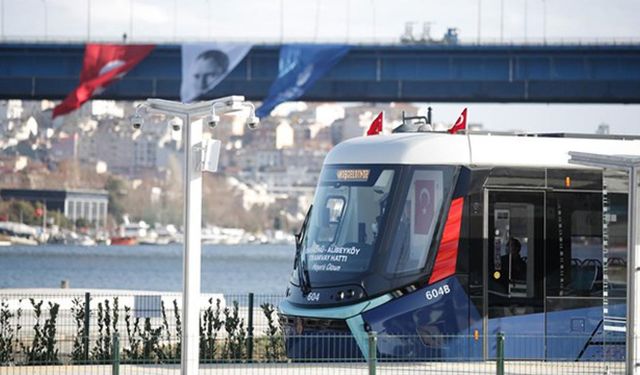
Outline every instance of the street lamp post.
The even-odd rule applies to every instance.
[[[197,375],[199,366],[199,322],[201,259],[201,234],[202,170],[216,172],[220,146],[220,142],[216,140],[203,144],[203,123],[202,119],[206,118],[210,127],[216,126],[219,120],[218,114],[229,113],[248,108],[250,113],[246,124],[251,128],[255,128],[259,120],[255,117],[253,104],[245,101],[243,96],[230,96],[213,100],[194,103],[184,103],[159,99],[149,99],[139,106],[131,120],[133,127],[137,129],[142,126],[145,114],[153,112],[176,116],[182,119],[183,123],[172,121],[171,125],[174,131],[183,131],[184,163],[184,215],[183,294],[183,332],[181,354],[181,375]]]

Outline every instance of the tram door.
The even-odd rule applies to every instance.
[[[544,358],[543,278],[544,234],[544,192],[504,191],[488,191],[487,232],[487,283],[487,309],[486,313],[488,337],[493,337],[500,332],[504,333],[509,339],[510,344],[505,347],[505,355],[509,358]],[[495,355],[495,341],[489,344],[491,356]]]

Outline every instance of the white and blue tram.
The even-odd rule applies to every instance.
[[[458,134],[415,132],[355,138],[339,144],[326,157],[313,204],[301,231],[294,267],[284,300],[279,307],[289,358],[329,358],[365,356],[367,331],[375,331],[379,336],[378,355],[382,358],[492,358],[495,354],[494,335],[501,331],[508,337],[530,338],[521,344],[505,346],[507,358],[592,360],[602,358],[603,281],[603,170],[569,164],[569,151],[609,154],[640,155],[640,140],[629,137],[602,137],[561,134],[532,135]],[[627,234],[627,194],[623,191],[607,194],[612,219],[607,223],[611,265],[617,275],[624,275]],[[625,282],[613,275],[609,291],[609,309],[624,311]],[[334,334],[344,338],[336,345]],[[453,337],[448,341],[434,338]]]

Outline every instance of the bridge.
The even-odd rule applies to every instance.
[[[566,103],[640,103],[640,44],[618,45],[430,45],[354,46],[344,58],[301,99],[312,101],[362,101],[479,102]],[[78,44],[1,44],[0,49],[0,98],[41,99],[62,99],[77,85],[85,46]],[[123,100],[145,99],[151,96],[178,100],[181,77],[180,45],[158,45],[148,57],[121,80],[108,88],[99,98]],[[247,56],[213,92],[214,97],[240,93],[252,100],[263,100],[277,74],[279,45],[254,46]]]

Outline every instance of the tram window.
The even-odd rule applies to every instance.
[[[542,312],[544,227],[543,194],[538,192],[496,191],[489,194],[489,209],[488,278],[487,282],[488,294],[488,310],[489,318],[497,318]]]
[[[337,175],[336,169],[332,169],[324,172],[324,180],[317,190],[313,209],[304,239],[303,248],[308,270],[314,274],[314,281],[321,280],[335,282],[337,278],[344,277],[338,275],[367,270],[371,261],[375,260],[374,249],[378,236],[382,230],[390,194],[394,181],[395,170],[391,169],[377,170],[362,169],[357,171],[367,171],[367,180],[347,181],[347,177],[360,176],[356,174],[344,174],[342,180],[336,182],[330,178]],[[321,274],[326,274],[325,280]]]
[[[318,234],[318,240],[322,242],[332,242],[335,237],[339,222],[343,214],[345,199],[341,197],[332,196],[327,198],[324,207],[321,208],[319,213],[320,217],[321,229]]]
[[[602,286],[602,202],[601,195],[596,193],[590,194],[558,193],[560,194],[549,194],[547,201],[547,226],[548,240],[547,263],[547,296],[601,296]]]
[[[497,167],[492,169],[486,183],[487,186],[517,186],[540,187],[545,187],[545,171],[541,169],[512,168]]]
[[[327,199],[326,209],[328,214],[327,217],[327,223],[330,224],[338,223],[342,215],[343,210],[345,201],[343,197],[331,197]]]
[[[495,203],[494,210],[494,252],[493,265],[494,277],[503,287],[502,293],[510,297],[532,297],[534,293],[534,253],[533,244],[531,240],[534,236],[534,205],[527,203],[502,203]]]
[[[450,176],[445,180],[445,172],[441,170],[415,170],[412,177],[397,225],[396,233],[392,245],[392,250],[386,272],[394,274],[409,272],[422,269],[425,265],[432,239],[434,235],[438,218],[438,214],[441,210],[445,188],[444,183],[450,184]]]
[[[598,170],[558,169],[549,169],[547,172],[547,185],[552,188],[561,189],[574,189],[602,190],[602,172]]]

